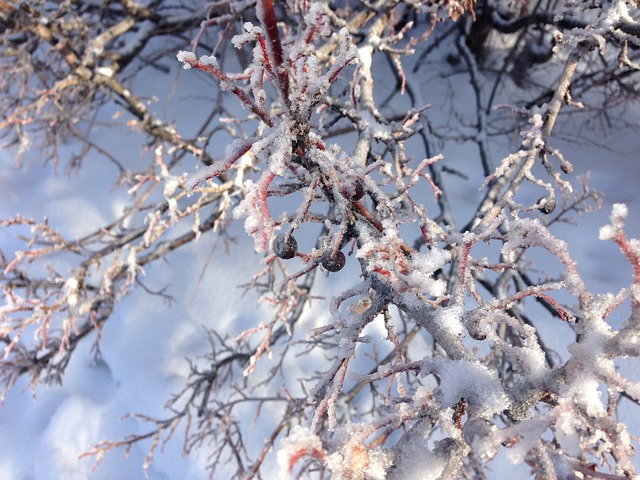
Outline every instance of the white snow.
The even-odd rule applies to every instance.
[[[433,320],[439,328],[448,330],[450,332],[454,335],[461,337],[463,336],[465,331],[462,320],[463,310],[462,305],[456,305],[448,307],[437,308],[436,313]]]
[[[438,403],[441,408],[454,407],[462,398],[467,402],[470,415],[486,418],[490,418],[494,415],[500,413],[508,407],[510,402],[503,390],[496,373],[490,370],[486,366],[474,361],[434,359],[425,363],[426,369],[422,369],[424,374],[432,370],[437,374],[440,384],[436,392]]]

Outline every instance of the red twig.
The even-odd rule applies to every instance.
[[[260,46],[263,53],[264,63],[265,68],[271,75],[275,77],[276,75],[271,64],[268,51],[267,45],[265,40],[262,35],[256,35],[256,38]]]
[[[289,105],[289,82],[288,73],[283,66],[283,51],[277,24],[273,0],[259,0],[257,6],[257,14],[268,41],[267,50],[270,62],[273,67],[281,96],[288,108]]]
[[[273,121],[265,110],[260,107],[248,96],[246,92],[242,89],[226,74],[219,68],[199,60],[194,61],[188,58],[184,60],[192,67],[209,73],[219,79],[220,82],[223,89],[229,91],[238,97],[245,107],[249,109],[253,113],[269,127],[273,127]]]
[[[633,270],[634,284],[640,285],[640,255],[630,246],[625,234],[622,230],[621,230],[616,233],[615,240],[621,250],[627,258],[631,265]]]
[[[289,461],[288,469],[290,475],[292,473],[297,463],[301,458],[310,457],[314,458],[322,462],[326,456],[325,452],[321,450],[315,449],[310,450],[304,447],[301,447],[292,455]]]
[[[358,213],[362,215],[369,223],[375,227],[378,231],[383,232],[384,228],[378,219],[374,217],[372,213],[363,205],[358,201],[354,201],[353,204]]]

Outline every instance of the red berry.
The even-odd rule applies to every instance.
[[[273,251],[275,255],[283,259],[290,259],[296,256],[298,250],[298,246],[297,242],[293,236],[284,234],[280,234],[276,236],[273,245]]]

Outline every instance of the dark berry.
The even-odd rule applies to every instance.
[[[275,255],[283,259],[290,259],[296,256],[298,250],[298,246],[297,242],[293,236],[284,234],[280,234],[276,236],[273,245],[273,251]]]
[[[343,252],[338,251],[333,258],[329,253],[325,255],[322,260],[322,266],[327,270],[331,272],[337,272],[341,270],[345,266],[346,262],[346,258]]]
[[[549,214],[553,212],[555,210],[556,206],[556,201],[554,197],[544,197],[540,199],[539,198],[538,202],[541,206],[537,209],[542,213],[545,214]]]
[[[363,183],[361,180],[357,180],[354,185],[354,193],[352,196],[352,200],[355,201],[359,200],[364,197],[365,193],[365,188]]]
[[[470,322],[470,324],[468,324],[467,328],[472,338],[476,339],[477,340],[485,340],[487,336],[487,333],[482,329],[478,323],[479,322]]]
[[[561,170],[566,174],[570,174],[573,172],[574,168],[574,167],[570,162],[566,161],[564,161],[561,165]]]

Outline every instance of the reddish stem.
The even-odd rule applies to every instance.
[[[245,106],[269,127],[273,127],[273,120],[269,117],[268,113],[261,108],[248,96],[246,92],[236,85],[234,81],[220,69],[206,63],[202,63],[200,60],[194,61],[185,60],[192,67],[209,73],[217,78],[221,83],[223,87],[238,97]]]
[[[471,249],[473,245],[473,242],[465,244],[462,258],[460,264],[459,274],[459,278],[461,283],[462,290],[464,291],[464,286],[466,283],[466,279],[465,279],[468,262]]]
[[[267,200],[268,194],[268,187],[275,177],[275,173],[269,172],[260,179],[260,194],[259,201],[260,203],[259,208],[262,215],[265,221],[271,221],[272,219],[268,206]],[[263,233],[262,244],[263,249],[266,247],[267,239]]]
[[[420,228],[422,235],[426,245],[431,245],[431,240],[430,242],[429,236],[427,232],[425,224],[424,226],[423,224]]]
[[[358,201],[353,201],[353,205],[357,211],[359,213],[372,225],[379,231],[382,232],[384,231],[384,228],[378,219],[374,217],[372,213],[363,205]]]
[[[267,45],[264,38],[260,35],[259,36],[258,34],[257,39],[260,45],[263,55],[266,70],[273,76],[275,76],[269,57],[268,48],[267,50]]]
[[[633,249],[630,245],[623,231],[617,233],[615,240],[617,244],[618,244],[621,250],[627,258],[632,267],[633,271],[634,280],[634,284],[640,285],[640,257]]]
[[[618,244],[621,250],[627,258],[632,267],[634,280],[632,281],[636,285],[640,285],[640,255],[632,248],[627,239],[625,234],[622,230],[617,233],[615,240],[617,244]],[[632,303],[634,311],[640,309],[640,301],[634,300]]]
[[[283,50],[278,29],[274,5],[273,0],[259,0],[258,3],[257,13],[263,29],[265,31],[268,42],[268,52],[270,61],[275,73],[281,96],[288,108],[289,104],[289,80],[287,71],[283,67]]]

